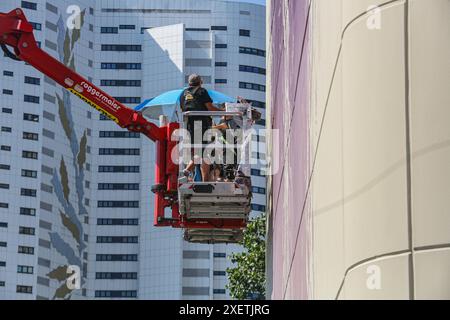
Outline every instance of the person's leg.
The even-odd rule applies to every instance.
[[[184,174],[185,176],[189,176],[193,171],[195,165],[194,160],[191,160],[190,162],[184,170]]]
[[[202,174],[203,182],[210,182],[211,180],[211,162],[209,157],[205,154],[206,146],[207,146],[209,142],[206,138],[205,136],[207,131],[212,128],[212,119],[209,117],[203,117],[202,120],[202,141],[203,145],[202,150],[202,159],[201,170]]]
[[[203,161],[201,165],[201,170],[203,182],[209,182],[210,180],[210,165]]]

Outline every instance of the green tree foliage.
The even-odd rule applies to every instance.
[[[265,275],[265,258],[266,244],[265,240],[266,228],[266,219],[265,215],[261,215],[250,222],[245,232],[242,244],[244,248],[243,252],[231,255],[231,260],[236,267],[227,269],[229,281],[227,288],[233,298],[241,300],[256,296],[263,298],[265,297],[265,286],[266,282]]]

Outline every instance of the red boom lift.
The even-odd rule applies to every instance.
[[[0,12],[0,45],[6,56],[15,60],[26,62],[115,122],[121,127],[133,132],[140,132],[156,143],[156,158],[155,187],[153,191],[155,195],[154,225],[158,227],[167,227],[182,228],[186,230],[185,237],[188,241],[203,243],[231,243],[241,241],[242,233],[247,224],[251,196],[247,196],[248,200],[248,205],[243,215],[222,215],[213,203],[208,210],[209,214],[185,214],[185,210],[180,210],[180,200],[178,195],[179,183],[179,165],[170,161],[173,149],[177,147],[178,143],[171,140],[172,133],[181,127],[179,123],[169,123],[159,127],[146,119],[142,114],[127,107],[46,53],[38,47],[33,34],[33,27],[28,21],[21,9],[16,9],[6,14]],[[200,195],[206,189],[199,186],[189,186],[189,190],[197,190]],[[170,209],[172,213],[170,217],[166,217],[165,212],[166,208]],[[211,189],[216,188],[218,184],[210,184]],[[227,201],[232,201],[229,196]],[[188,198],[193,197],[192,193]]]

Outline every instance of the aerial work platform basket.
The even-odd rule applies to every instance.
[[[251,171],[249,158],[253,119],[251,105],[247,103],[226,104],[226,112],[187,112],[183,114],[184,119],[182,128],[186,128],[189,117],[197,117],[202,116],[227,118],[234,123],[235,143],[223,143],[219,137],[222,133],[216,131],[211,133],[213,137],[208,147],[215,152],[213,161],[226,160],[217,165],[225,167],[235,172],[227,174],[227,178],[208,182],[196,181],[185,177],[183,171],[186,166],[186,161],[180,165],[180,175],[178,191],[179,207],[180,216],[186,221],[194,222],[197,226],[203,221],[208,221],[209,227],[201,228],[185,228],[185,240],[197,243],[236,243],[242,240],[244,230],[247,224],[251,210],[252,191],[251,184]],[[235,154],[233,164],[217,154],[217,150],[226,150]],[[182,141],[179,145],[179,154],[186,154],[186,148],[190,149],[191,145]],[[217,226],[211,229],[210,225]],[[208,149],[204,152],[208,155]],[[228,224],[226,228],[223,223]]]

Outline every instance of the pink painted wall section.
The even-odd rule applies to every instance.
[[[270,4],[270,17],[271,43],[269,48],[270,72],[272,83],[269,89],[270,101],[270,109],[272,128],[279,130],[278,141],[271,141],[272,146],[279,146],[279,154],[272,155],[278,159],[280,166],[272,178],[272,211],[270,221],[272,233],[271,244],[272,258],[269,279],[272,283],[272,299],[309,299],[308,268],[310,260],[310,247],[311,239],[309,227],[310,217],[310,205],[306,195],[310,173],[309,154],[309,84],[310,80],[309,53],[310,47],[308,21],[309,1],[305,0],[286,1],[282,0],[272,0]]]

